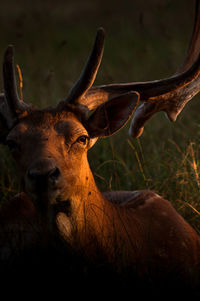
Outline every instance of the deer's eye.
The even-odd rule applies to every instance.
[[[86,145],[89,139],[89,137],[85,135],[80,136],[77,140],[77,142],[83,145]]]
[[[6,143],[8,147],[11,152],[16,150],[20,147],[19,146],[14,140],[7,140],[7,143]]]

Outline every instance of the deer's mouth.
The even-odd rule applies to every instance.
[[[63,181],[59,181],[55,183],[47,183],[43,181],[35,183],[27,181],[25,181],[25,190],[28,195],[35,205],[38,210],[44,215],[48,214],[49,210],[55,214],[62,212],[69,216],[71,215],[71,200],[66,195],[66,193],[63,193],[64,191]]]

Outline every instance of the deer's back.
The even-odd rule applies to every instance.
[[[144,190],[140,191],[126,191],[108,192],[104,193],[105,197],[115,206],[118,216],[120,216],[118,226],[118,232],[121,232],[121,236],[128,238],[125,244],[124,244],[121,239],[122,245],[129,245],[129,249],[127,252],[127,256],[135,257],[138,262],[142,262],[143,266],[153,266],[156,262],[156,269],[160,264],[161,269],[172,267],[180,271],[182,269],[183,273],[187,273],[191,270],[198,270],[200,259],[200,238],[193,228],[182,218],[168,201],[152,191],[148,190]]]

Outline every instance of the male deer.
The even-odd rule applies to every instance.
[[[104,29],[99,29],[91,54],[78,80],[71,90],[67,98],[59,103],[56,107],[40,110],[21,101],[18,95],[15,81],[13,55],[13,47],[9,46],[5,52],[3,66],[4,93],[1,97],[1,142],[7,144],[18,164],[25,192],[34,203],[42,221],[49,226],[50,232],[56,229],[65,243],[75,249],[83,251],[88,257],[98,261],[100,255],[113,266],[116,271],[121,271],[125,268],[131,268],[138,277],[145,275],[153,279],[165,273],[173,273],[182,280],[189,280],[190,276],[198,272],[200,260],[200,238],[192,228],[175,210],[170,203],[152,191],[147,190],[137,191],[122,191],[101,193],[96,185],[87,160],[87,152],[95,143],[98,138],[110,136],[119,130],[128,121],[135,110],[134,118],[131,124],[130,133],[135,136],[139,136],[142,132],[144,124],[153,114],[159,111],[165,111],[170,120],[174,121],[186,103],[199,92],[199,76],[200,72],[199,39],[200,27],[199,23],[200,9],[199,1],[197,1],[197,11],[193,33],[187,57],[180,71],[170,78],[150,82],[118,84],[92,87],[102,57],[104,40]],[[139,101],[144,103],[136,110]]]

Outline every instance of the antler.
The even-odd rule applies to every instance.
[[[14,53],[13,46],[9,45],[5,52],[4,56],[3,67],[3,74],[4,94],[5,98],[1,105],[2,112],[4,110],[10,111],[9,112],[9,114],[2,114],[8,118],[9,118],[8,123],[11,123],[10,124],[15,120],[22,114],[23,114],[29,110],[32,109],[32,106],[27,104],[20,100],[18,94],[16,85],[16,81],[14,69]]]
[[[144,128],[144,124],[157,112],[161,111],[165,111],[170,121],[176,121],[177,117],[180,113],[189,100],[190,100],[199,92],[200,88],[200,79],[197,73],[193,80],[186,85],[183,89],[178,91],[174,91],[176,95],[169,95],[168,102],[166,102],[165,110],[162,107],[162,102],[157,106],[153,104],[149,103],[145,103],[139,106],[136,111],[131,123],[129,131],[129,134],[134,137],[139,137],[142,133]],[[176,74],[181,74],[190,68],[194,63],[198,59],[200,51],[200,1],[196,0],[195,9],[195,19],[191,38],[185,59],[181,67]],[[160,100],[158,97],[157,101],[162,100],[162,96]]]
[[[92,51],[86,63],[78,80],[72,88],[66,100],[67,103],[79,103],[80,98],[84,96],[84,95],[89,89],[92,85],[96,77],[97,72],[100,65],[103,53],[104,45],[104,39],[105,33],[103,28],[99,28],[97,32],[96,38],[93,47]]]
[[[195,7],[195,17],[192,35],[191,38],[185,59],[182,66],[181,67],[178,71],[178,73],[184,72],[186,70],[192,65],[197,58],[199,54],[200,50],[200,1],[198,0],[196,0]]]
[[[131,123],[129,131],[131,136],[138,137],[142,134],[144,125],[156,112],[164,111],[169,119],[171,121],[175,121],[177,117],[188,101],[198,93],[200,89],[199,81],[200,65],[199,67],[200,60],[199,56],[200,46],[200,7],[199,0],[196,0],[196,14],[193,32],[190,44],[185,61],[178,73],[169,78],[161,80],[145,82],[137,82],[122,84],[114,84],[94,87],[90,89],[78,99],[78,103],[86,105],[91,110],[95,110],[98,106],[112,98],[131,91],[135,91],[140,93],[140,100],[144,103],[137,108]]]

